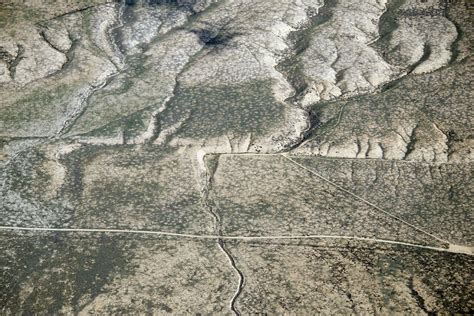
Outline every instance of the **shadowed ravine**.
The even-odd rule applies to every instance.
[[[473,310],[471,277],[474,239],[472,232],[473,160],[471,15],[467,2],[428,0],[287,0],[250,2],[246,0],[125,1],[58,1],[53,4],[6,0],[0,4],[0,253],[0,314],[219,314],[468,314]]]

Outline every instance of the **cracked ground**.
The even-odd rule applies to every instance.
[[[473,1],[409,0],[282,0],[14,1],[0,1],[0,314],[245,314],[469,314],[474,312],[473,251],[474,160],[472,23]]]

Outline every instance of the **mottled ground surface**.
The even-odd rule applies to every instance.
[[[8,314],[352,314],[377,314],[474,313],[473,252],[474,159],[472,23],[473,1],[403,0],[243,0],[11,1],[0,1],[0,273],[0,314]]]

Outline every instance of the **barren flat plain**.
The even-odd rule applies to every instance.
[[[117,1],[95,0],[2,0],[0,8],[0,315],[176,314],[223,315],[469,314],[474,312],[474,208],[474,189],[473,2],[468,0],[135,0]]]

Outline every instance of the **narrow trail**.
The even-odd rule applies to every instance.
[[[25,231],[53,232],[78,233],[106,233],[125,234],[152,235],[166,237],[172,237],[193,239],[200,240],[211,240],[220,239],[225,240],[254,241],[258,240],[303,239],[320,239],[343,240],[351,240],[405,246],[409,247],[442,252],[474,255],[472,251],[469,247],[463,247],[452,245],[448,248],[435,247],[399,241],[355,236],[331,235],[278,235],[256,236],[237,236],[215,235],[206,235],[179,233],[167,232],[159,231],[141,230],[111,229],[77,228],[60,228],[38,227],[0,226],[0,230]]]
[[[299,163],[285,154],[282,153],[281,156],[307,171],[340,190],[350,195],[372,207],[378,211],[418,231],[442,243],[447,244],[448,248],[450,252],[454,252],[463,253],[471,255],[473,254],[473,247],[463,245],[459,245],[451,242],[435,235],[419,227],[412,224],[397,216],[392,214],[378,206],[348,190],[332,181],[324,177],[313,170]]]
[[[313,170],[299,163],[285,154],[281,154],[284,158],[290,161],[301,168],[309,172],[324,181],[330,184],[340,190],[352,196],[377,210],[390,217],[418,231],[442,243],[450,245],[457,246],[453,243],[437,236],[419,227],[412,224],[397,216],[390,213],[378,206],[365,199],[346,189],[332,181],[324,177]]]

